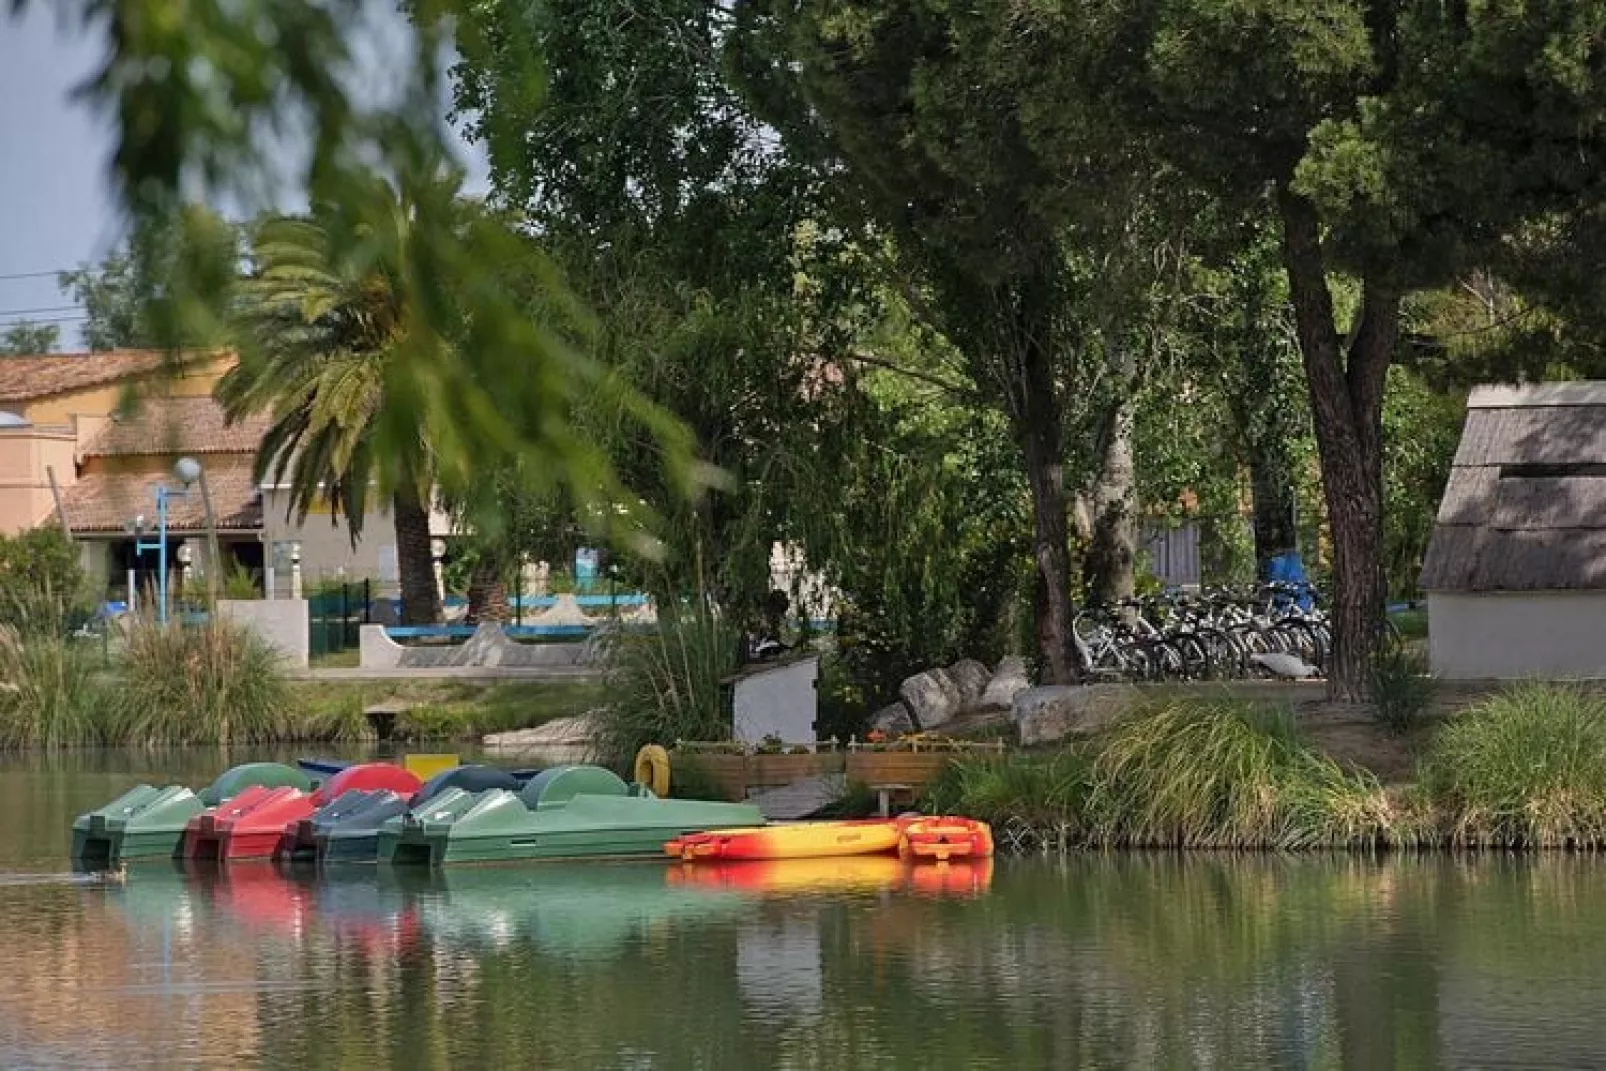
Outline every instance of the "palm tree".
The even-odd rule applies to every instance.
[[[386,221],[365,224],[358,235],[341,234],[338,242],[318,217],[270,219],[257,228],[251,246],[253,270],[241,283],[237,306],[239,363],[221,381],[216,394],[231,419],[268,411],[273,420],[256,457],[256,479],[289,480],[291,507],[302,522],[313,505],[326,501],[346,521],[353,543],[360,538],[373,493],[388,493],[395,530],[404,624],[431,624],[441,620],[441,604],[434,575],[429,523],[433,493],[432,451],[424,433],[385,440],[381,465],[375,434],[387,406],[389,372],[402,347],[420,345],[401,279],[409,246],[409,213],[398,202]]]

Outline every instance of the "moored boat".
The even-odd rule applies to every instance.
[[[223,804],[251,788],[290,787],[308,791],[312,786],[306,773],[284,764],[256,762],[233,767],[199,792],[177,784],[160,788],[141,784],[99,808],[82,814],[73,822],[71,856],[75,863],[90,866],[116,866],[132,860],[178,857],[189,824],[201,811]]]
[[[559,766],[539,773],[517,793],[500,788],[476,793],[451,787],[385,824],[378,836],[378,856],[383,863],[410,864],[593,858],[636,858],[660,855],[664,841],[703,829],[734,825],[748,826],[764,821],[761,812],[750,804],[660,799],[640,784],[628,786],[617,775],[598,766]]]
[[[856,820],[788,823],[748,828],[717,829],[671,840],[664,845],[664,853],[687,861],[706,859],[727,860],[766,860],[801,859],[888,853],[897,851],[901,830],[897,821],[890,819]]]

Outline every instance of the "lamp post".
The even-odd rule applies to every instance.
[[[142,514],[133,519],[132,528],[135,538],[136,555],[153,549],[158,553],[157,602],[157,620],[159,625],[166,625],[168,613],[168,564],[167,557],[168,501],[172,498],[188,498],[190,485],[202,476],[202,467],[195,458],[183,457],[174,464],[173,473],[183,486],[179,488],[168,487],[164,481],[154,488],[157,516],[157,539],[153,544],[140,538],[146,522]]]

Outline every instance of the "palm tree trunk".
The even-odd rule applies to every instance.
[[[505,576],[505,561],[498,549],[483,548],[470,573],[468,591],[467,623],[476,625],[485,622],[507,622],[509,611]]]
[[[410,487],[404,486],[393,495],[393,519],[396,533],[398,564],[402,603],[402,624],[412,626],[439,624],[442,619],[442,606],[435,580],[429,523],[429,511]]]

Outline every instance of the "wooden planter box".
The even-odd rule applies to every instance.
[[[862,751],[848,754],[845,772],[849,781],[869,785],[906,784],[917,791],[928,782],[935,779],[956,757],[955,753],[938,751],[921,752],[888,751],[880,752]]]

